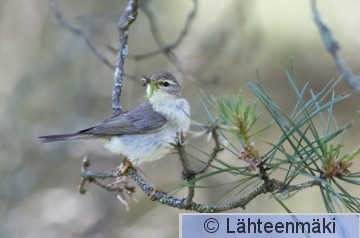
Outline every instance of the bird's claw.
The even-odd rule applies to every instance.
[[[154,188],[149,196],[149,197],[151,201],[155,201],[159,200],[155,197],[155,194],[159,192],[164,194],[167,195],[167,193],[160,190],[161,189],[155,188]]]
[[[137,170],[135,166],[126,158],[124,160],[123,158],[122,166],[122,170],[121,168],[120,175],[122,176],[126,176],[128,173],[129,168],[134,169],[135,171]]]

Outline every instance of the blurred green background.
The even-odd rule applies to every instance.
[[[118,158],[107,152],[98,141],[81,141],[69,143],[38,144],[37,136],[49,134],[73,132],[95,124],[111,116],[111,96],[113,72],[98,60],[80,38],[61,27],[55,20],[47,0],[1,0],[0,5],[0,119],[0,237],[95,237],[178,237],[178,210],[152,202],[139,191],[136,197],[137,203],[130,201],[130,212],[126,211],[114,194],[106,192],[95,186],[88,186],[88,192],[83,196],[77,192],[82,158],[87,154],[92,162],[91,169],[98,171],[111,169],[120,163]],[[309,1],[263,0],[223,0],[199,0],[198,12],[186,38],[175,51],[183,65],[193,74],[194,78],[207,82],[201,84],[193,80],[184,79],[177,69],[162,55],[140,61],[127,60],[125,68],[127,73],[138,76],[149,75],[160,69],[170,70],[178,77],[184,89],[184,95],[191,104],[193,118],[204,122],[206,118],[197,96],[201,87],[208,95],[232,95],[243,89],[249,102],[255,98],[246,87],[246,80],[255,80],[257,69],[274,99],[290,113],[296,99],[283,72],[283,67],[289,67],[291,56],[294,60],[299,85],[309,82],[314,91],[320,90],[330,79],[338,78],[339,74],[330,56],[326,51],[317,29],[312,20]],[[116,23],[126,1],[58,0],[64,15],[73,25],[82,29],[93,41],[99,50],[114,63],[116,58],[108,49],[108,45],[117,47],[118,33]],[[355,0],[342,1],[322,0],[317,3],[323,19],[329,26],[342,47],[340,52],[355,73],[360,73],[359,59],[360,41],[360,2]],[[192,6],[192,0],[149,0],[149,5],[156,13],[156,19],[165,42],[171,43],[176,39]],[[176,156],[170,155],[165,158],[142,166],[147,175],[163,190],[170,191],[181,182],[180,174],[181,166]],[[356,116],[360,98],[345,82],[341,82],[336,89],[337,93],[349,92],[353,95],[334,109],[340,125],[355,119],[355,125],[345,138],[345,152],[359,145],[358,120]],[[129,39],[129,54],[143,54],[156,48],[147,19],[141,10],[138,18],[131,28]],[[316,188],[310,188],[285,201],[294,212],[325,212],[321,198]],[[121,102],[125,110],[144,100],[144,90],[140,82],[124,81]],[[258,197],[249,204],[245,211],[238,209],[230,212],[285,212],[270,195]],[[260,138],[269,141],[278,138],[279,132],[275,126],[259,137],[255,143],[267,150],[265,144]],[[202,190],[196,198],[201,201],[212,202],[216,190]],[[197,138],[197,145],[210,151],[212,146]],[[356,162],[350,171],[359,171],[360,163]],[[349,190],[355,195],[360,196],[359,188]],[[228,153],[224,152],[221,158],[231,161]],[[264,110],[262,121],[269,120]]]

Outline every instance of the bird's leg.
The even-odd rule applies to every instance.
[[[123,167],[120,172],[121,177],[122,176],[126,176],[128,172],[128,169],[131,168],[135,170],[136,172],[137,168],[126,158],[124,158],[122,162],[122,167]]]

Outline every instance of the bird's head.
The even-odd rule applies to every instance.
[[[164,71],[159,71],[154,74],[149,78],[144,76],[142,80],[143,80],[143,85],[147,87],[147,98],[150,99],[154,96],[156,97],[160,96],[161,97],[171,96],[178,97],[182,94],[180,85],[179,84],[175,78],[170,72]]]

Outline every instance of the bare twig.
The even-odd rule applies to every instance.
[[[265,166],[266,162],[266,159],[265,159],[261,157],[259,165],[257,166],[259,169],[259,174],[260,178],[266,182],[270,179],[268,173],[266,172],[270,169],[269,168]]]
[[[85,184],[88,181],[90,181],[90,179],[82,176],[82,174],[81,177],[80,185],[78,186],[78,190],[80,194],[84,194],[86,193]],[[88,156],[85,156],[82,162],[81,170],[81,174],[83,173],[83,171],[86,171],[90,164],[90,162],[88,158]]]
[[[119,34],[119,50],[117,56],[115,67],[114,78],[114,82],[112,96],[112,105],[113,115],[121,113],[122,109],[120,103],[120,99],[124,70],[125,57],[128,55],[128,48],[127,44],[128,36],[128,31],[130,26],[136,19],[138,13],[139,1],[137,0],[130,0],[127,6],[120,17],[118,24]]]
[[[208,161],[204,166],[204,167],[200,169],[196,169],[192,168],[189,162],[184,146],[184,137],[182,133],[178,135],[176,144],[174,145],[177,150],[181,162],[183,167],[183,179],[188,181],[187,188],[188,186],[188,194],[185,200],[184,205],[186,207],[190,206],[194,197],[195,193],[195,181],[196,175],[203,173],[208,169],[213,161],[216,157],[219,152],[223,150],[220,146],[219,137],[217,131],[218,127],[215,123],[212,127],[211,125],[209,132],[212,136],[215,142],[215,146],[211,155]]]
[[[360,93],[360,77],[354,74],[350,68],[346,63],[339,53],[340,47],[338,43],[334,38],[331,31],[327,25],[322,21],[321,17],[316,5],[316,0],[311,0],[311,4],[313,19],[318,28],[324,43],[327,50],[331,55],[337,67],[343,76],[343,79],[358,93]]]
[[[189,13],[186,19],[186,21],[183,28],[180,33],[177,39],[172,43],[162,47],[161,48],[148,53],[130,56],[128,57],[136,60],[140,60],[152,57],[159,54],[168,52],[178,47],[186,36],[196,15],[198,7],[198,0],[192,0],[193,2],[193,7],[191,11]],[[143,3],[143,4],[145,11],[146,14],[149,8],[145,5],[149,3],[147,1]]]
[[[119,171],[108,171],[106,172],[94,173],[88,170],[88,168],[90,165],[89,157],[85,156],[82,162],[81,171],[81,179],[80,184],[78,188],[78,190],[80,194],[85,194],[86,192],[85,186],[86,182],[91,183],[93,183],[103,188],[108,191],[114,191],[116,190],[111,190],[110,186],[102,184],[95,179],[100,179],[117,178],[121,177],[121,172]]]
[[[60,8],[57,0],[50,0],[50,6],[55,15],[56,19],[60,25],[71,32],[75,35],[78,36],[83,39],[92,52],[101,62],[107,66],[112,69],[114,69],[114,65],[102,54],[100,53],[87,35],[81,30],[70,24],[62,14],[62,12]]]
[[[193,169],[193,173],[198,174],[204,173],[210,166],[213,161],[216,157],[219,152],[223,151],[224,148],[221,148],[220,145],[219,136],[217,131],[218,127],[215,123],[214,126],[213,124],[209,129],[209,130],[215,143],[215,147],[214,147],[209,159],[202,169]]]
[[[89,165],[90,167],[90,161],[86,155],[82,162],[81,173],[81,181],[78,189],[80,194],[85,194],[86,192],[85,186],[86,182],[94,184],[103,189],[109,192],[116,192],[118,198],[120,202],[126,206],[127,210],[129,210],[129,206],[126,200],[126,195],[132,198],[133,194],[135,194],[135,186],[129,186],[129,180],[126,176],[122,176],[120,170],[113,171],[107,172],[94,173],[88,170]],[[116,180],[109,184],[104,184],[98,181],[98,179],[104,180],[109,178],[116,178]]]
[[[181,162],[183,166],[183,175],[184,179],[188,180],[188,181],[192,179],[194,175],[195,176],[202,173],[206,172],[206,171],[210,166],[213,161],[216,157],[219,152],[223,150],[224,149],[220,147],[219,136],[217,131],[218,127],[216,124],[215,124],[208,128],[207,133],[210,133],[215,143],[215,146],[208,160],[203,167],[203,168],[199,169],[195,169],[190,167],[189,161],[186,154],[183,141],[184,140],[183,135],[178,136],[178,140],[176,145],[175,146],[178,152],[180,159]]]
[[[89,48],[91,51],[101,62],[112,70],[114,70],[115,66],[99,51],[91,40],[81,29],[77,28],[71,24],[70,23],[63,15],[58,3],[58,0],[48,0],[50,1],[50,5],[57,21],[60,25],[75,35],[83,39],[85,43]],[[134,80],[138,80],[135,76],[130,74],[124,73],[124,76],[129,79]]]
[[[190,206],[195,195],[195,180],[194,180],[196,175],[197,174],[193,173],[193,169],[192,169],[184,147],[184,142],[185,142],[183,133],[178,133],[177,135],[177,139],[176,144],[173,144],[177,151],[183,168],[182,176],[184,180],[187,180],[188,194],[184,201],[184,205],[185,207],[189,207]]]
[[[321,186],[321,181],[317,179],[316,179],[314,180],[313,180],[306,182],[295,185],[288,185],[284,187],[284,191],[289,192],[295,191],[299,191],[303,189],[315,186]]]
[[[159,51],[165,55],[169,60],[177,69],[184,77],[189,79],[189,75],[192,81],[196,81],[201,82],[201,80],[195,78],[183,64],[178,58],[176,54],[174,53],[173,49],[179,45],[183,39],[187,34],[188,30],[197,11],[197,0],[193,0],[194,5],[193,9],[188,16],[185,26],[182,31],[178,40],[174,42],[174,47],[167,47],[162,39],[161,34],[155,19],[156,15],[149,6],[145,3],[142,8],[143,11],[148,18],[150,23],[151,31],[156,43],[159,47]]]
[[[173,145],[176,149],[180,159],[181,164],[182,162],[183,171],[182,176],[183,174],[183,179],[189,181],[194,178],[194,174],[188,159],[184,146],[185,141],[183,133],[178,133],[177,136],[175,145],[174,143]]]
[[[187,206],[186,198],[181,199],[172,197],[165,194],[157,190],[153,195],[154,188],[138,174],[133,168],[128,170],[128,174],[138,185],[145,193],[147,196],[152,197],[152,199],[161,203],[175,208],[194,211],[202,213],[206,212],[211,213],[221,212],[230,210],[236,208],[240,207],[244,209],[247,204],[256,197],[261,194],[270,193],[274,193],[284,186],[279,180],[272,179],[262,185],[247,196],[238,199],[226,204],[218,205],[212,205],[200,204],[192,201]]]

